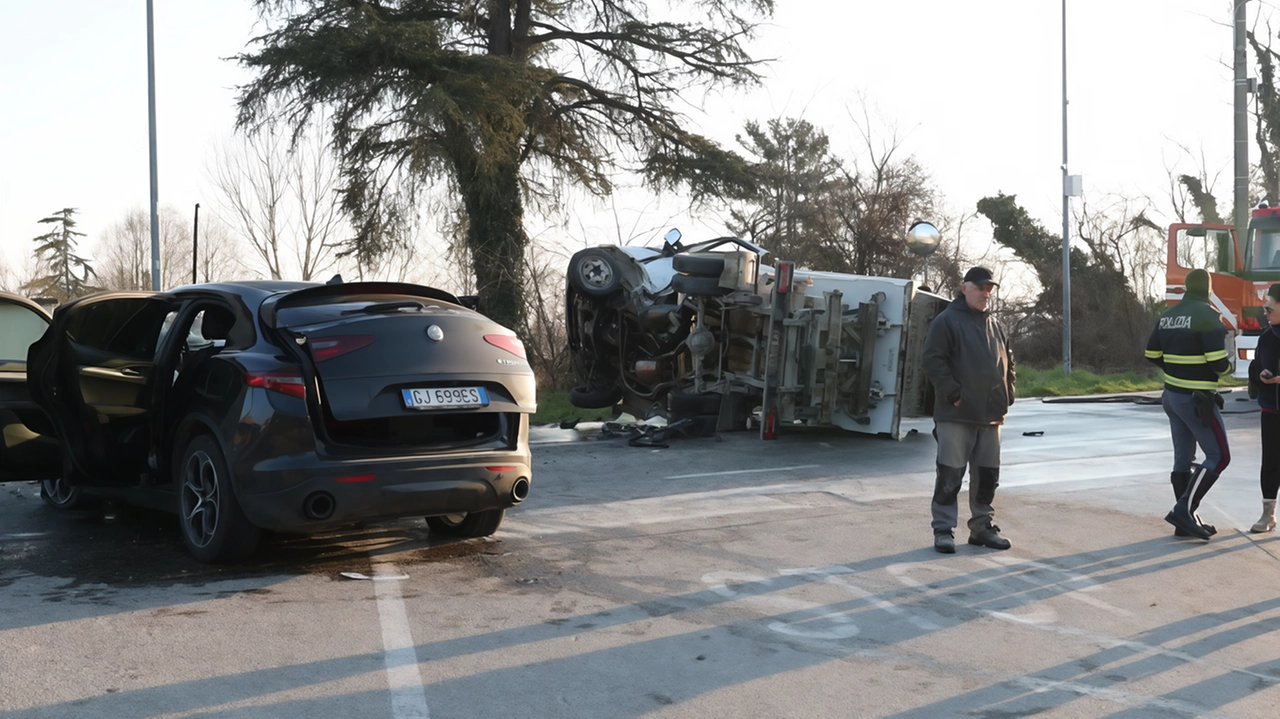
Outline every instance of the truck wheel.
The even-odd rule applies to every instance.
[[[672,257],[672,266],[675,271],[693,276],[712,277],[719,278],[724,270],[724,258],[700,256],[685,254],[678,254]]]
[[[227,463],[219,446],[211,436],[201,434],[193,438],[175,464],[175,478],[178,488],[178,503],[180,530],[187,549],[197,560],[207,563],[234,562],[248,557],[256,548],[260,535],[259,528],[250,523],[240,507]]]
[[[575,253],[571,259],[567,273],[568,279],[575,289],[588,296],[603,297],[613,294],[620,287],[620,278],[619,271],[612,257],[604,251],[596,248],[589,248]]]
[[[573,388],[569,392],[569,401],[576,407],[587,409],[600,409],[612,407],[622,399],[622,393],[617,387],[599,388],[593,389],[583,386]]]
[[[430,530],[431,534],[446,537],[471,538],[490,536],[496,532],[504,517],[504,510],[500,508],[480,512],[460,513],[426,517],[425,520]]]
[[[678,274],[672,277],[671,286],[676,292],[687,295],[711,295],[716,296],[728,293],[728,289],[720,287],[718,275],[714,277],[702,277]]]

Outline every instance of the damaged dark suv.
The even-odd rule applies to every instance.
[[[66,509],[103,496],[177,513],[186,548],[202,562],[236,561],[252,553],[263,530],[306,534],[360,521],[422,515],[433,533],[470,537],[495,533],[507,508],[526,498],[531,482],[528,417],[535,409],[535,382],[519,338],[448,293],[419,285],[392,283],[319,284],[267,281],[192,285],[164,293],[109,292],[72,300],[49,316],[39,305],[14,295],[0,295],[0,481],[40,480],[45,501]]]

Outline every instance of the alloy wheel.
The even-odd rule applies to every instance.
[[[59,506],[65,505],[72,501],[75,489],[67,484],[61,477],[56,479],[46,480],[42,481],[44,491],[54,505]]]
[[[181,493],[181,517],[184,529],[191,543],[198,547],[207,546],[214,537],[217,525],[221,498],[219,478],[217,469],[208,454],[201,449],[190,454],[183,471]]]

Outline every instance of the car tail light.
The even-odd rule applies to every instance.
[[[314,361],[321,362],[353,351],[367,346],[373,343],[374,339],[373,335],[350,335],[346,336],[334,336],[319,338],[310,341],[311,353]]]
[[[247,384],[252,387],[259,387],[278,392],[305,400],[306,394],[306,388],[302,377],[294,373],[246,373]]]
[[[483,339],[490,344],[517,356],[523,359],[527,359],[525,348],[523,342],[518,338],[512,335],[505,335],[498,334],[494,335],[485,335]]]
[[[518,468],[515,466],[486,466],[485,469],[492,472],[504,472],[513,471]]]

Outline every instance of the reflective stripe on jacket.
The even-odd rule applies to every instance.
[[[1164,372],[1166,389],[1186,393],[1198,390],[1217,391],[1220,376],[1231,372],[1232,366],[1226,347],[1227,330],[1217,310],[1209,304],[1206,297],[1188,293],[1181,301],[1166,310],[1159,318],[1147,344],[1145,357]]]

